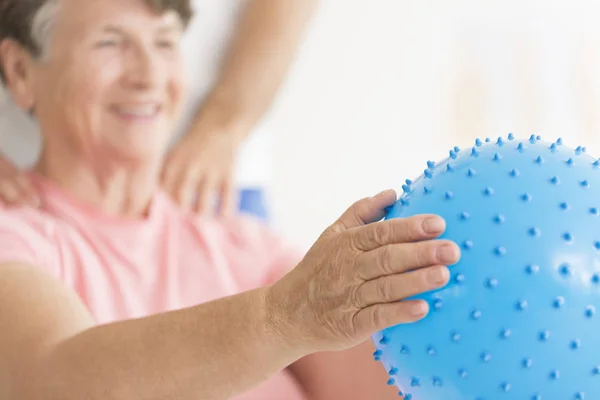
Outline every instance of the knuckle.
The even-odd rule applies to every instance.
[[[335,243],[333,247],[339,251],[346,251],[350,250],[354,252],[359,250],[361,242],[360,236],[351,231],[342,231],[340,232],[333,230],[333,232],[338,234]],[[335,226],[330,227],[335,229]]]
[[[390,231],[393,224],[378,223],[372,231],[372,238],[373,242],[380,245],[386,243],[391,235]]]
[[[411,287],[414,288],[414,293],[421,293],[426,291],[430,289],[435,286],[428,282],[427,275],[427,271],[421,270],[412,275],[410,281]]]
[[[403,265],[403,271],[409,270],[415,267],[422,266],[427,256],[423,248],[423,246],[418,243],[405,243],[401,245],[402,250],[401,261]]]
[[[430,286],[428,282],[427,275],[431,268],[423,268],[412,272],[408,277],[410,280],[410,285],[419,291]]]
[[[420,218],[414,217],[409,220],[406,225],[408,226],[406,228],[407,232],[407,236],[411,238],[417,238],[422,236],[423,235],[422,230],[422,226]]]
[[[351,290],[349,295],[350,299],[349,301],[352,308],[359,309],[363,309],[366,305],[365,301],[362,300],[363,296],[362,291],[364,290],[364,286],[360,286],[362,287],[358,287]]]
[[[424,281],[422,273],[422,269],[418,271],[414,271],[407,273],[402,276],[402,299],[406,299],[412,295],[422,292],[424,288]]]
[[[431,242],[423,242],[416,245],[418,249],[415,253],[416,253],[417,257],[417,262],[419,266],[423,266],[432,264],[435,259],[436,250],[436,246]]]
[[[388,318],[386,313],[385,312],[385,308],[379,305],[377,305],[372,308],[371,314],[370,312],[371,318],[371,322],[372,326],[378,327],[382,327],[387,325]]]
[[[376,287],[378,298],[385,302],[388,302],[393,300],[392,296],[393,290],[391,279],[385,278],[380,278],[377,282]]]
[[[360,231],[346,231],[342,232],[343,238],[343,246],[347,247],[340,247],[340,249],[349,248],[353,251],[358,252],[363,251],[362,249],[366,248],[367,244],[370,240],[369,230],[365,230],[361,229]]]
[[[392,251],[390,246],[385,246],[376,254],[378,254],[376,262],[379,268],[383,274],[388,275],[393,273],[392,258]]]

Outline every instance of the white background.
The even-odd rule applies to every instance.
[[[539,133],[544,139],[563,138],[568,146],[586,145],[589,153],[600,155],[600,25],[600,2],[589,1],[487,0],[421,1],[379,0],[324,0],[307,36],[294,68],[266,124],[274,139],[273,158],[275,181],[272,191],[275,221],[284,234],[301,246],[310,246],[324,228],[354,201],[389,187],[399,190],[404,180],[422,174],[426,160],[444,158],[453,145],[470,146],[478,136],[495,138],[512,132],[519,138]]]

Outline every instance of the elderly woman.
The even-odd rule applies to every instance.
[[[374,399],[398,398],[384,383],[385,371],[370,358],[369,335],[389,325],[418,321],[428,313],[427,303],[406,298],[446,285],[449,266],[460,258],[457,244],[438,239],[445,226],[439,216],[425,215],[380,222],[386,208],[396,200],[392,190],[357,202],[321,235],[303,258],[260,224],[248,218],[199,218],[183,212],[158,189],[159,172],[173,122],[177,119],[184,85],[178,43],[190,14],[187,0],[0,0],[0,72],[16,103],[38,119],[45,139],[41,159],[30,174],[42,197],[42,208],[22,207],[4,211],[0,219],[0,399],[258,399]]]

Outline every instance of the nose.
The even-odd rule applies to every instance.
[[[129,47],[126,55],[125,66],[123,77],[124,82],[127,87],[139,90],[146,90],[154,88],[160,85],[162,77],[160,62],[149,46],[139,45]]]

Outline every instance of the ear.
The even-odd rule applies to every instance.
[[[33,89],[33,68],[34,60],[31,54],[13,39],[5,39],[0,42],[0,60],[6,79],[6,83],[8,90],[16,104],[20,107],[28,111],[34,108],[35,104],[35,99]]]

